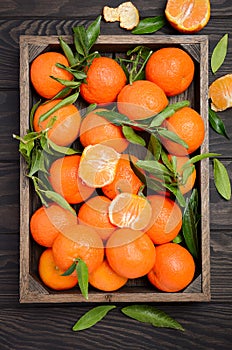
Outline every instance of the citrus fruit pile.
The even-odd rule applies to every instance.
[[[38,272],[45,285],[55,290],[70,289],[77,285],[80,276],[73,271],[66,273],[73,264],[85,263],[88,269],[88,282],[93,288],[107,292],[117,290],[126,284],[129,279],[144,277],[160,291],[175,292],[183,290],[192,280],[195,274],[195,261],[184,244],[178,244],[173,241],[182,231],[182,208],[170,186],[165,186],[167,178],[171,179],[183,197],[191,191],[195,184],[196,168],[188,164],[189,156],[198,150],[204,139],[204,121],[198,112],[189,106],[178,109],[164,119],[159,127],[167,132],[159,135],[153,134],[163,156],[154,159],[155,152],[150,152],[157,166],[161,167],[157,173],[139,165],[146,164],[149,146],[146,136],[151,137],[144,126],[149,119],[149,124],[170,105],[169,98],[185,92],[193,81],[194,73],[194,61],[186,51],[177,47],[166,47],[155,51],[149,58],[144,69],[144,78],[129,83],[125,72],[117,61],[108,57],[96,57],[85,70],[86,78],[80,85],[80,97],[87,105],[96,104],[95,108],[82,115],[80,110],[72,103],[57,109],[47,118],[43,119],[44,113],[55,107],[63,98],[54,98],[63,88],[62,81],[53,80],[51,76],[72,81],[70,74],[65,77],[62,69],[56,69],[56,62],[70,67],[64,56],[54,52],[39,55],[31,64],[31,83],[38,94],[48,100],[36,109],[33,122],[34,131],[47,130],[47,137],[58,146],[69,147],[75,141],[78,145],[80,152],[76,154],[59,155],[48,164],[47,179],[53,192],[63,198],[69,204],[65,208],[58,203],[52,202],[35,210],[30,219],[30,229],[33,239],[44,248],[39,260]],[[143,146],[146,151],[143,160],[134,150],[131,140],[125,132],[125,125],[133,135],[137,132],[145,138]],[[104,113],[116,113],[118,118],[126,118],[127,124],[109,119]],[[148,187],[143,178],[149,179],[159,185],[158,189]],[[168,134],[175,135],[184,142],[178,142],[172,137],[164,137]],[[185,170],[188,166],[192,167],[187,176]],[[160,169],[168,169],[161,175]],[[114,110],[110,108],[114,102]]]

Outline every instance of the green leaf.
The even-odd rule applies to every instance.
[[[81,292],[85,299],[88,299],[88,268],[86,264],[82,259],[78,259],[78,262],[76,266],[76,270],[78,278],[78,282]]]
[[[190,105],[190,102],[187,100],[183,100],[185,101],[182,101],[168,105],[167,107],[153,118],[151,122],[150,127],[157,127],[161,125],[165,119],[166,119],[171,116],[178,110],[184,107],[186,107]]]
[[[170,176],[173,174],[166,168],[167,167],[158,161],[154,160],[138,160],[136,163],[137,166],[147,171],[152,174],[156,175],[158,173],[162,174],[163,176],[165,175]]]
[[[134,144],[138,144],[144,146],[146,145],[146,143],[144,139],[137,134],[135,133],[134,129],[129,126],[122,126],[122,131],[126,139],[130,142]]]
[[[62,38],[63,37],[59,37],[59,39],[60,45],[68,61],[71,66],[75,64],[75,60],[74,55],[71,48],[70,47]]]
[[[224,62],[227,53],[228,43],[228,34],[225,34],[219,41],[215,47],[212,54],[211,59],[211,68],[213,73],[215,74]]]
[[[41,162],[42,150],[34,148],[33,149],[31,155],[31,162],[30,169],[28,175],[28,176],[32,176],[33,175],[40,170],[41,166]]]
[[[219,193],[224,199],[229,200],[231,199],[231,185],[229,176],[227,171],[225,167],[219,160],[215,158],[213,161],[214,171],[214,181],[216,188]]]
[[[183,238],[181,234],[179,233],[172,241],[173,243],[180,244],[183,240]]]
[[[40,116],[39,121],[41,122],[47,119],[50,115],[54,113],[58,110],[63,107],[74,103],[77,99],[79,95],[79,91],[67,97],[58,103],[52,108],[47,112]]]
[[[41,101],[40,99],[37,103],[32,106],[30,113],[30,131],[34,132],[32,131],[34,131],[33,122],[35,111],[36,111],[38,107],[41,102]]]
[[[86,30],[86,32],[88,40],[88,51],[93,46],[98,38],[98,37],[100,33],[100,25],[102,16],[98,16],[94,22],[92,22]]]
[[[48,190],[44,190],[46,191],[42,191],[45,196],[50,200],[57,203],[59,205],[65,209],[69,210],[71,213],[75,215],[76,214],[75,211],[65,199],[61,195],[56,192]]]
[[[195,168],[195,166],[194,165],[190,165],[184,169],[182,175],[181,184],[184,185],[185,185],[189,177],[193,172]]]
[[[181,207],[185,207],[186,203],[185,199],[183,195],[179,189],[177,185],[173,184],[169,184],[165,183],[164,186],[165,187],[171,192],[173,193],[176,198],[178,202]]]
[[[162,147],[160,142],[157,137],[153,134],[151,134],[150,137],[148,146],[148,150],[146,155],[145,160],[151,160],[153,159],[158,161],[160,158]]]
[[[69,276],[70,275],[75,271],[76,267],[76,262],[73,262],[69,268],[61,275],[64,276]]]
[[[138,321],[150,324],[153,326],[157,327],[161,327],[177,329],[183,331],[184,331],[184,329],[181,325],[180,323],[179,323],[164,312],[152,306],[148,305],[144,305],[140,304],[141,305],[133,305],[127,306],[121,309],[121,310],[125,315]]]
[[[154,17],[150,17],[140,20],[140,21],[136,28],[132,30],[131,34],[148,34],[153,33],[157,31],[163,27],[166,23],[165,16],[156,16]]]
[[[194,189],[190,197],[186,199],[186,206],[185,206],[183,214],[182,231],[185,242],[188,249],[195,259],[199,259],[199,253],[198,234],[197,230],[198,216],[197,212],[198,204],[198,193],[196,189]]]
[[[129,124],[133,125],[133,124],[127,116],[117,112],[113,111],[99,111],[101,112],[96,112],[96,114],[101,116],[105,118],[111,122],[112,123],[116,125],[121,125],[125,123],[129,123]]]
[[[172,141],[179,144],[188,149],[188,145],[175,133],[166,129],[158,129],[157,132],[159,135]]]
[[[222,120],[217,114],[218,113],[214,112],[209,106],[209,121],[210,125],[213,129],[214,131],[223,136],[229,139],[229,135],[228,137],[225,127],[225,126]]]
[[[72,149],[72,148],[60,146],[56,144],[49,139],[47,139],[47,142],[50,147],[56,152],[58,153],[68,155],[79,154],[83,153],[81,151]]]
[[[220,154],[216,153],[204,153],[197,155],[189,159],[182,167],[183,170],[184,168],[189,166],[191,164],[195,164],[197,162],[207,158],[218,156],[220,156]]]
[[[74,325],[72,329],[74,331],[78,331],[90,328],[103,319],[109,311],[117,307],[113,305],[102,305],[93,308],[84,314]]]
[[[88,55],[88,39],[86,31],[84,27],[84,26],[81,25],[73,28],[74,36],[74,40],[75,48],[78,54],[85,57]]]
[[[65,86],[71,89],[74,89],[80,86],[81,82],[78,82],[73,80],[69,80],[61,79],[53,76],[49,76],[53,79]]]

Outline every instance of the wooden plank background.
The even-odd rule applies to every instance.
[[[232,255],[231,229],[232,225],[232,205],[221,198],[216,191],[213,183],[212,164],[210,170],[211,283],[212,300],[210,303],[154,304],[178,320],[187,330],[183,333],[172,330],[155,328],[126,318],[120,311],[121,303],[107,318],[91,329],[77,334],[71,331],[71,327],[79,317],[93,306],[75,304],[55,305],[19,305],[19,273],[19,156],[16,143],[12,138],[12,133],[19,133],[19,35],[71,35],[73,27],[79,24],[87,24],[100,14],[104,5],[115,6],[123,1],[88,0],[88,2],[73,0],[48,1],[26,0],[17,1],[2,0],[0,8],[0,152],[0,322],[1,349],[7,350],[30,349],[108,349],[161,349],[165,350],[174,349],[230,349],[232,342],[231,332],[232,316],[231,300],[232,282],[231,277]],[[209,35],[210,57],[215,44],[225,33],[229,33],[229,43],[228,52],[224,64],[215,76],[209,71],[209,82],[225,74],[232,73],[232,2],[228,0],[211,0],[211,18],[209,24],[199,34]],[[232,178],[232,153],[231,140],[227,140],[210,129],[210,151],[221,153],[223,162]],[[134,0],[134,4],[138,7],[142,18],[162,14],[166,4],[165,0],[150,1]],[[102,23],[101,34],[129,34],[114,24]],[[228,134],[232,139],[232,128],[231,109],[219,114],[225,124]],[[158,34],[179,34],[167,25]]]

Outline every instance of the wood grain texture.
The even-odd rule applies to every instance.
[[[1,346],[1,350],[20,349],[22,345],[24,350],[31,350],[36,348],[36,350],[58,350],[65,349],[74,350],[78,348],[86,350],[94,349],[109,350],[135,350],[142,350],[154,348],[162,350],[179,350],[186,349],[215,350],[219,348],[226,350],[230,349],[232,337],[230,331],[231,323],[232,319],[230,309],[225,305],[212,306],[209,304],[195,304],[194,308],[190,305],[183,305],[178,308],[173,305],[164,305],[160,306],[155,304],[156,307],[168,313],[183,325],[185,332],[168,329],[157,328],[132,320],[121,314],[121,305],[113,310],[99,323],[87,330],[76,333],[71,330],[74,323],[91,307],[73,307],[69,306],[60,308],[54,306],[37,308],[33,307],[27,308],[4,309],[0,311],[0,317],[2,337]],[[16,323],[19,327],[15,327]]]

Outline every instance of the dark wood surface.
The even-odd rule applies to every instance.
[[[210,213],[211,289],[212,299],[210,303],[176,303],[154,304],[178,320],[187,329],[184,333],[173,330],[156,328],[128,319],[120,313],[120,306],[93,328],[79,333],[72,332],[72,326],[78,318],[93,306],[89,304],[59,304],[25,305],[19,304],[19,165],[18,144],[12,138],[13,133],[19,133],[19,34],[36,35],[71,34],[74,26],[81,23],[86,24],[98,16],[106,4],[115,6],[122,1],[91,0],[87,1],[68,0],[64,1],[26,0],[15,1],[1,0],[0,13],[0,180],[0,326],[0,348],[5,350],[32,349],[66,350],[79,349],[164,349],[231,349],[232,339],[231,333],[232,316],[231,300],[232,284],[231,274],[232,258],[232,243],[231,238],[232,228],[232,205],[221,198],[214,187],[213,180],[212,165],[210,169]],[[210,56],[215,45],[222,35],[229,32],[229,45],[227,57],[222,67],[214,77],[209,70],[209,82],[218,77],[232,72],[232,43],[230,35],[232,35],[232,2],[228,0],[213,0],[211,4],[211,18],[209,24],[199,34],[209,35]],[[231,140],[227,140],[210,129],[210,151],[221,153],[223,162],[232,178],[232,153]],[[139,9],[141,17],[155,16],[163,13],[166,1],[151,1],[133,0]],[[115,24],[102,23],[102,34],[127,34]],[[232,139],[232,128],[231,109],[219,114],[225,124],[228,134]],[[167,25],[158,34],[179,34]]]

